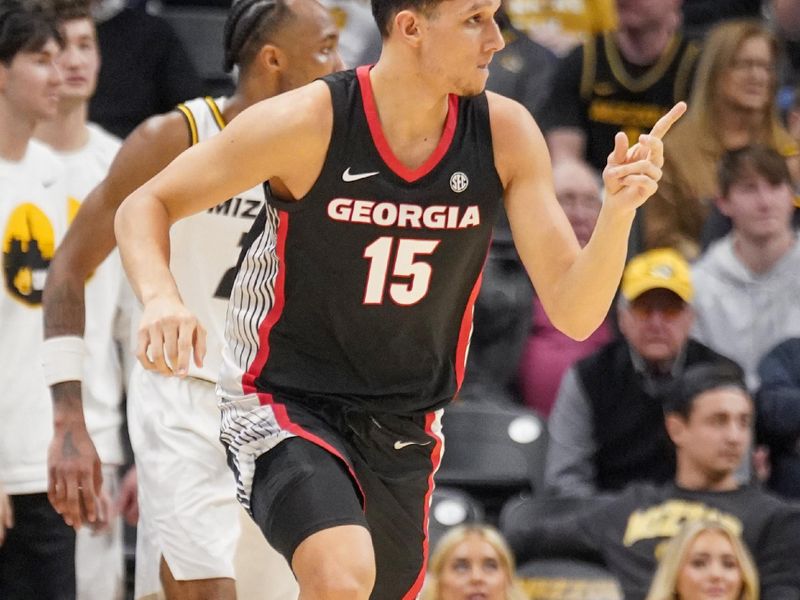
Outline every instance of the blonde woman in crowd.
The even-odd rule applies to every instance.
[[[713,598],[720,600],[759,600],[758,574],[748,551],[735,531],[722,521],[699,520],[689,522],[667,545],[646,600],[704,600]]]
[[[724,152],[756,143],[768,145],[786,157],[794,181],[800,181],[800,160],[797,143],[780,123],[776,107],[777,63],[779,51],[775,37],[761,22],[750,20],[738,20],[722,24],[713,29],[706,42],[699,62],[687,113],[665,141],[665,163],[659,188],[644,210],[644,247],[651,248],[668,246],[677,248],[690,260],[698,256],[703,225],[719,192],[717,181],[717,163]]]
[[[421,595],[421,600],[466,600],[479,594],[484,600],[524,600],[524,596],[517,586],[515,576],[515,563],[512,553],[502,535],[495,528],[482,524],[458,526],[447,532],[438,543],[431,558],[424,588]]]

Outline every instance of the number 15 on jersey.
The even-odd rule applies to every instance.
[[[397,305],[408,306],[418,303],[428,293],[432,271],[431,265],[423,260],[418,260],[418,256],[429,256],[434,252],[440,242],[439,240],[399,239],[387,236],[379,238],[365,248],[363,255],[369,262],[369,267],[363,304],[368,305],[379,305],[384,303],[388,282],[388,295]],[[390,281],[398,278],[409,279],[411,281],[397,282]]]

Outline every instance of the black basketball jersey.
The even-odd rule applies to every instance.
[[[503,189],[495,168],[486,95],[450,98],[448,115],[439,144],[423,165],[412,170],[397,161],[383,135],[371,89],[368,66],[325,77],[332,97],[333,125],[330,144],[320,175],[307,195],[296,202],[282,202],[267,189],[268,206],[263,230],[245,250],[230,302],[222,391],[229,398],[258,392],[286,397],[338,402],[359,408],[394,413],[413,413],[435,409],[453,398],[461,384],[472,327],[472,311]]]
[[[681,35],[675,35],[657,63],[646,69],[640,67],[635,78],[631,73],[636,67],[625,62],[610,34],[604,34],[584,46],[584,69],[581,85],[581,93],[588,106],[588,125],[590,133],[587,148],[595,164],[605,166],[606,160],[614,145],[614,136],[620,129],[626,133],[631,144],[636,143],[639,135],[650,130],[659,118],[669,110],[676,102],[687,98],[694,66],[700,49]]]

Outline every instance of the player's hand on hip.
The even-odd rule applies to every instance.
[[[686,111],[686,103],[680,102],[656,122],[650,133],[641,135],[637,143],[629,147],[627,136],[621,132],[616,133],[614,149],[610,155],[603,176],[606,200],[612,207],[623,211],[634,210],[640,206],[656,192],[661,175],[664,162],[663,137],[671,127]]]
[[[138,334],[137,358],[145,368],[168,376],[175,375],[182,377],[188,373],[189,362],[192,358],[198,367],[202,366],[206,350],[206,331],[193,314],[176,298],[158,297],[146,302]]]
[[[62,428],[56,428],[48,453],[48,498],[53,507],[64,519],[66,523],[78,530],[84,522],[94,523],[98,517],[98,509],[97,498],[101,495],[102,479],[101,463],[93,443],[84,425],[73,424]]]
[[[12,528],[14,523],[13,516],[13,509],[10,498],[0,486],[0,545],[1,547],[5,539],[7,529]]]

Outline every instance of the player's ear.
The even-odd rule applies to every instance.
[[[394,29],[400,37],[404,39],[410,44],[414,46],[418,46],[421,40],[422,32],[422,20],[421,16],[418,12],[411,10],[402,10],[397,13],[394,18]]]
[[[265,44],[259,51],[255,60],[257,61],[260,68],[266,70],[277,70],[285,67],[286,57],[280,48],[272,44]]]

